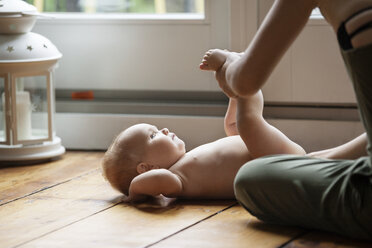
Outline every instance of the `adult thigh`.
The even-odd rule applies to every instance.
[[[369,166],[367,157],[356,160],[329,160],[289,155],[281,155],[261,158],[247,163],[239,170],[234,183],[235,194],[238,201],[253,215],[264,221],[273,223],[299,226],[307,228],[331,231],[359,238],[372,238],[372,215],[368,213],[372,210],[372,172]]]

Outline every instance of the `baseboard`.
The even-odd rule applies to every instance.
[[[223,117],[180,116],[162,115],[140,115],[118,114],[97,114],[75,113],[56,113],[56,126],[57,136],[61,137],[63,145],[68,149],[98,149],[105,150],[109,145],[119,132],[132,125],[139,123],[147,123],[155,125],[159,128],[167,127],[185,142],[188,150],[205,143],[210,142],[225,136],[223,126]]]
[[[185,141],[187,150],[192,149],[197,146],[216,140],[225,136],[223,126],[223,117],[204,116],[142,115],[78,113],[56,113],[56,133],[62,140],[62,144],[68,149],[101,150],[106,150],[109,145],[117,134],[124,129],[136,123],[149,123],[160,127],[166,127],[176,133],[179,137]],[[276,127],[284,133],[290,138],[304,147],[307,152],[324,149],[342,144],[362,133],[364,129],[360,121],[311,120],[276,119],[268,119],[269,123]]]

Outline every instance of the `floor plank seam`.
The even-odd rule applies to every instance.
[[[309,231],[305,231],[307,230],[303,231],[293,237],[278,247],[276,248],[286,248],[288,244],[289,244],[295,240],[300,238],[300,237],[304,236],[309,233]]]
[[[44,191],[55,187],[63,184],[80,178],[94,173],[95,172],[99,170],[100,169],[97,169],[93,170],[83,174],[55,184],[42,188],[28,194],[22,196],[3,203],[0,203],[0,207],[1,207],[8,204],[16,201],[33,195]]]
[[[165,237],[155,242],[145,246],[142,248],[149,248],[159,243],[176,235],[198,224],[215,216],[239,204],[237,202],[215,213],[200,220],[190,225],[185,227],[180,230]]]
[[[79,219],[65,225],[50,231],[39,236],[31,239],[22,243],[12,247],[13,248],[18,248],[31,242],[46,236],[50,234],[63,229],[74,224],[79,222],[96,215],[98,214],[114,207],[117,205],[122,203],[122,201],[120,201],[110,206],[100,210],[94,213]]]

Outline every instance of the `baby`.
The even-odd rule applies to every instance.
[[[113,187],[128,196],[127,201],[141,200],[145,196],[155,196],[162,195],[168,197],[213,199],[230,199],[234,198],[233,184],[235,176],[242,165],[253,158],[274,153],[280,153],[305,154],[304,150],[299,146],[291,141],[278,130],[268,124],[262,117],[263,100],[261,92],[250,98],[236,100],[231,98],[225,118],[225,132],[229,136],[210,143],[199,146],[188,152],[185,151],[185,143],[173,133],[166,128],[160,130],[155,126],[147,124],[138,124],[130,127],[119,134],[104,156],[102,165],[104,175]],[[245,144],[239,135],[235,118],[237,110],[242,109],[251,113],[245,118],[241,118],[240,122],[248,121],[250,123],[237,123],[244,126],[252,132],[251,144]],[[252,146],[253,153],[246,148]],[[271,144],[265,144],[270,139]]]
[[[200,146],[186,153],[184,142],[166,128],[159,130],[155,126],[147,124],[137,124],[125,130],[118,136],[105,155],[103,162],[104,174],[114,188],[129,196],[130,200],[135,200],[142,195],[156,196],[161,194],[168,197],[228,199],[234,197],[233,182],[235,176],[240,167],[250,159],[249,153],[244,143],[238,135],[226,137],[211,143]]]

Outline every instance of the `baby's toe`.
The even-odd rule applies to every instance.
[[[207,64],[203,62],[199,65],[199,68],[202,70],[211,70],[211,69],[208,64]]]

